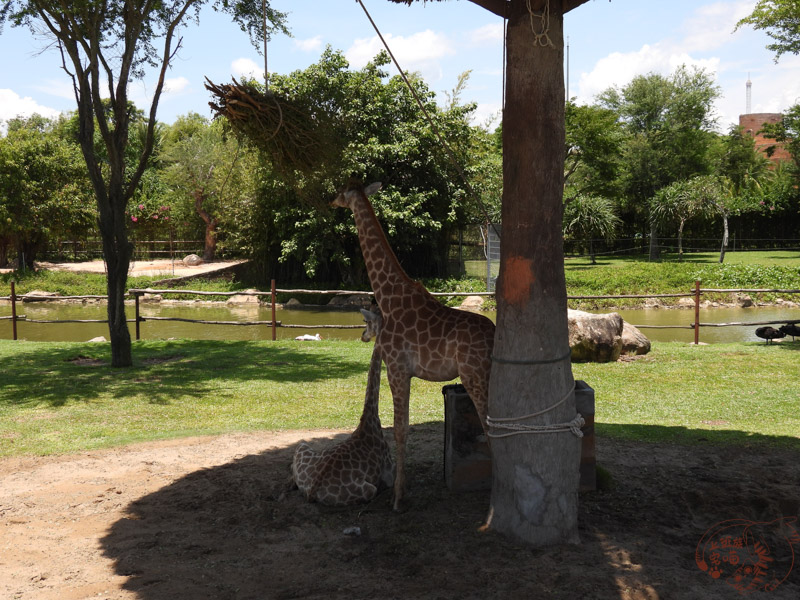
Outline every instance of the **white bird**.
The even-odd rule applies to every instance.
[[[321,341],[322,339],[320,335],[320,334],[311,335],[307,334],[305,334],[295,338],[295,340],[300,341]]]

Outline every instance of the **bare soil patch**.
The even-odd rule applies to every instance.
[[[239,260],[229,261],[213,261],[194,266],[185,265],[182,260],[156,259],[144,261],[132,261],[129,274],[137,276],[142,275],[154,276],[161,275],[165,277],[184,277],[212,273],[216,271],[228,269],[244,261]],[[106,273],[104,260],[94,260],[90,261],[61,263],[43,262],[36,263],[37,268],[58,271],[101,273]]]
[[[306,502],[297,491],[285,492],[291,458],[297,440],[324,437],[324,444],[338,432],[264,432],[158,442],[66,456],[0,459],[0,598],[69,600],[91,598],[154,600],[327,598],[405,598],[724,599],[741,597],[734,587],[736,571],[726,562],[717,580],[696,566],[697,542],[716,524],[733,518],[762,522],[799,515],[800,502],[800,451],[704,445],[689,447],[598,439],[598,461],[614,480],[613,488],[580,496],[580,545],[532,550],[493,533],[478,533],[489,502],[489,492],[453,494],[443,484],[441,422],[413,427],[409,439],[409,508],[402,515],[391,512],[391,493],[385,490],[371,504],[337,510]],[[752,536],[769,544],[771,574],[791,569],[792,547],[771,525],[751,527]],[[755,592],[755,598],[800,599],[800,564],[774,590]]]

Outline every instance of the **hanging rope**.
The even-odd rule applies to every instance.
[[[545,425],[528,425],[521,422],[544,414],[553,410],[560,406],[573,394],[575,388],[574,384],[562,399],[546,409],[520,417],[494,418],[487,416],[486,423],[490,430],[505,430],[508,433],[497,433],[489,431],[488,436],[492,438],[501,438],[524,434],[531,434],[569,432],[579,438],[583,437],[582,427],[586,422],[579,413],[570,422]]]
[[[475,200],[485,219],[500,237],[496,229],[489,216],[488,211],[480,198],[469,183],[466,176],[453,151],[449,144],[444,140],[439,130],[406,75],[378,27],[364,4],[362,0],[357,0],[399,72],[401,77],[407,86],[431,128],[438,141],[445,150],[452,163],[458,172],[466,188],[469,195]]]
[[[525,0],[529,14],[531,30],[534,36],[534,45],[545,47],[550,47],[554,48],[555,46],[549,36],[550,26],[550,0],[547,0],[540,14],[535,13],[531,6],[531,0]],[[537,19],[538,21],[538,33],[537,30]]]

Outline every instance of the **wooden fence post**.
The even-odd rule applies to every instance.
[[[273,278],[271,281],[271,323],[272,341],[276,341],[276,283]]]
[[[699,319],[700,297],[700,281],[696,279],[695,284],[695,292],[694,296],[695,300],[695,311],[694,334],[694,344],[697,345],[699,344]]]
[[[10,292],[12,312],[12,339],[16,341],[17,339],[17,321],[16,304],[15,285],[15,281],[12,280],[10,283],[11,292]]]

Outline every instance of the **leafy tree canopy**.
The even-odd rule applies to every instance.
[[[750,25],[759,30],[763,30],[767,35],[773,39],[774,43],[768,44],[767,48],[775,53],[775,61],[777,62],[783,53],[800,54],[800,4],[795,0],[758,0],[751,14],[737,22],[737,29],[745,25]]]

